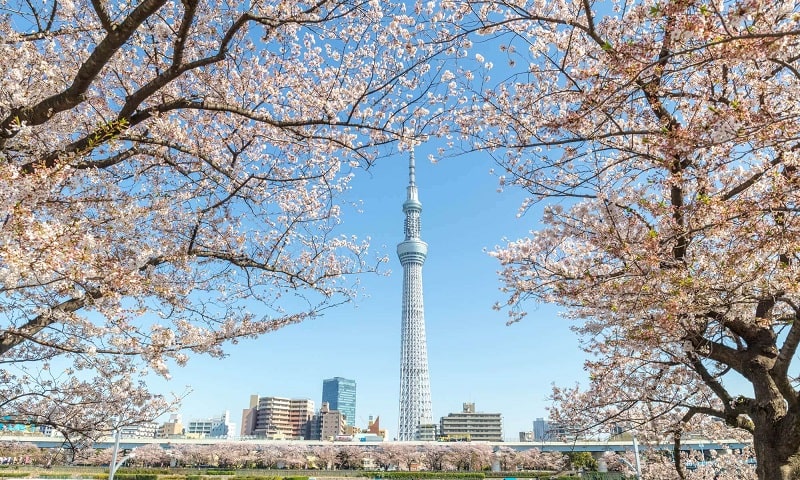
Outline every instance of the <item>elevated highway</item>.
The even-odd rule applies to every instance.
[[[252,445],[255,449],[259,446],[302,445],[310,447],[317,446],[346,445],[367,448],[374,448],[393,443],[400,443],[404,445],[453,445],[445,442],[357,442],[288,440],[203,438],[199,439],[177,438],[121,438],[120,449],[127,450],[146,445],[159,445],[166,450],[177,445],[212,445],[232,443]],[[599,441],[581,440],[572,442],[468,442],[475,444],[488,444],[495,450],[505,447],[520,451],[536,448],[542,451],[573,452],[589,452],[597,454],[607,451],[619,452],[633,450],[632,441]],[[730,449],[734,450],[749,446],[749,444],[734,440],[711,441],[706,439],[685,439],[680,446],[682,450],[708,451],[713,450],[721,452]],[[37,436],[33,435],[0,435],[0,441],[13,441],[33,444],[40,448],[60,448],[65,444],[62,437]],[[114,444],[114,437],[106,437],[95,443],[95,448],[111,448]],[[672,451],[673,443],[663,443],[655,446],[639,446],[643,449],[652,448]]]

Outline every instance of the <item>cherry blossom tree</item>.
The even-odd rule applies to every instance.
[[[337,454],[335,463],[338,469],[356,469],[360,468],[362,464],[361,460],[365,454],[362,448],[350,445],[343,445],[337,449]]]
[[[103,449],[92,449],[84,455],[82,457],[78,463],[94,466],[108,466],[112,459],[113,453],[113,449],[109,448],[105,448]]]
[[[140,465],[146,467],[167,467],[171,464],[172,457],[168,451],[156,444],[147,444],[142,446],[136,447],[135,454],[127,463],[129,465]],[[241,446],[230,446],[229,448],[221,449],[220,456],[232,450],[237,451],[241,449]],[[105,462],[101,465],[109,465],[109,462]]]
[[[277,466],[277,462],[280,456],[280,452],[276,447],[270,446],[261,446],[256,452],[257,466],[264,468],[274,468]]]
[[[252,446],[241,442],[228,442],[228,443],[216,445],[215,453],[219,466],[225,468],[241,468],[247,465],[253,459],[252,452]],[[138,449],[137,456],[138,458]]]
[[[401,443],[391,443],[380,446],[381,454],[379,463],[386,467],[395,466],[398,470],[410,470],[410,463],[419,459],[417,455],[417,447],[413,445],[409,445]]]
[[[324,445],[313,447],[311,453],[316,459],[316,467],[327,470],[331,468],[335,463],[337,450],[332,446]]]
[[[445,470],[445,466],[447,455],[447,447],[448,446],[436,443],[434,444],[427,445],[422,449],[423,461],[430,470],[441,471]]]
[[[561,471],[567,468],[568,464],[568,458],[563,454],[559,452],[543,452],[537,448],[532,448],[519,453],[519,460],[524,469],[531,470],[538,470]]]
[[[174,444],[170,450],[172,455],[180,465],[191,467],[199,465],[210,465],[215,463],[215,450],[213,445],[181,444]]]
[[[368,166],[395,143],[406,149],[425,135],[425,119],[432,114],[420,100],[432,92],[439,71],[435,58],[445,46],[436,39],[447,32],[433,6],[358,0],[169,1],[153,0],[93,1],[9,0],[0,7],[0,187],[0,337],[2,413],[58,429],[67,436],[91,436],[154,418],[178,401],[153,394],[147,387],[147,374],[169,375],[170,366],[183,366],[192,354],[224,355],[222,345],[324,314],[326,309],[353,298],[356,274],[374,271],[382,260],[369,256],[367,239],[352,238],[338,228],[343,210],[339,199],[355,169]]]
[[[499,463],[500,470],[505,471],[510,471],[515,470],[520,463],[520,453],[512,448],[503,446],[497,449],[494,453],[494,457]]]
[[[760,479],[787,479],[790,461],[800,450],[800,399],[794,366],[800,334],[800,285],[798,193],[800,86],[800,5],[796,0],[560,1],[457,1],[450,6],[464,15],[461,26],[477,47],[445,76],[463,103],[453,107],[453,136],[496,159],[502,185],[523,188],[531,196],[520,210],[541,212],[544,225],[525,238],[497,247],[493,254],[499,260],[507,299],[497,308],[508,308],[512,322],[522,318],[528,301],[560,304],[584,340],[589,378],[580,396],[557,393],[555,414],[586,428],[609,421],[642,431],[658,418],[658,429],[679,439],[687,420],[708,415],[753,435]]]
[[[451,465],[456,470],[481,470],[485,467],[490,467],[493,455],[492,448],[487,444],[483,443],[461,442],[453,442],[447,449],[447,463]]]
[[[306,468],[310,453],[305,445],[298,444],[289,444],[285,445],[281,445],[280,450],[279,462],[281,462],[288,468],[298,469],[299,468]]]

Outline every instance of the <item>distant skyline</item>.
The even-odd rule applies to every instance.
[[[426,149],[417,150],[417,183],[423,208],[422,231],[429,250],[425,265],[424,290],[433,420],[461,410],[463,402],[474,402],[478,412],[502,413],[505,439],[517,439],[519,431],[531,431],[534,418],[546,416],[551,384],[572,385],[586,378],[581,366],[585,357],[567,321],[558,317],[558,309],[549,305],[526,304],[529,315],[524,322],[506,326],[506,313],[493,310],[493,303],[504,300],[496,273],[501,266],[486,253],[507,239],[514,240],[539,227],[539,209],[516,217],[524,196],[520,191],[498,192],[498,179],[491,175],[492,161],[474,156],[429,163]],[[399,153],[390,158],[380,160],[368,171],[357,170],[346,200],[358,206],[344,208],[339,233],[370,237],[372,254],[388,257],[384,275],[362,276],[358,301],[328,310],[322,318],[287,327],[254,340],[243,340],[226,348],[226,359],[193,357],[186,368],[172,370],[173,380],[152,382],[156,392],[180,392],[187,383],[193,387],[179,412],[185,420],[215,416],[228,409],[238,429],[241,411],[248,406],[250,395],[310,398],[320,407],[322,380],[338,376],[355,380],[358,385],[356,424],[365,428],[369,416],[378,417],[393,439],[398,431],[402,270],[394,250],[403,237],[403,206],[408,178],[408,155]]]

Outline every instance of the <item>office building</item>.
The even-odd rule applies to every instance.
[[[155,435],[160,438],[176,438],[184,435],[184,431],[180,414],[171,414],[168,421],[162,424]]]
[[[323,402],[320,410],[314,418],[312,422],[312,429],[311,440],[333,440],[345,433],[345,416],[341,412],[331,409],[327,402]]]
[[[418,428],[418,432],[417,437],[419,441],[436,441],[437,437],[437,424],[421,424]]]
[[[566,439],[571,439],[580,438],[579,431],[580,429],[576,427],[547,421],[542,418],[537,418],[533,423],[534,441],[562,441]]]
[[[346,423],[351,426],[356,426],[356,381],[340,377],[323,380],[322,403],[328,403],[330,410],[335,410],[340,412],[344,415]]]
[[[412,149],[409,164],[409,184],[407,188],[407,198],[403,205],[405,217],[404,229],[405,239],[397,247],[397,253],[403,269],[403,279],[401,325],[401,362],[398,440],[403,441],[418,440],[419,426],[433,423],[425,325],[423,296],[422,267],[427,255],[427,244],[421,240],[421,214],[422,206],[419,200],[415,178],[415,163]]]
[[[549,423],[542,418],[537,418],[533,423],[533,427],[534,441],[545,441],[549,440]]]
[[[235,424],[230,421],[230,414],[226,410],[221,416],[204,419],[197,419],[189,421],[185,431],[185,435],[190,438],[226,438],[230,436],[234,436],[236,431]]]
[[[441,418],[439,431],[440,437],[444,440],[461,440],[503,442],[502,428],[502,418],[500,413],[486,413],[476,412],[474,403],[464,403],[462,412],[458,413],[452,413],[445,417]]]
[[[154,438],[159,428],[158,424],[154,422],[146,422],[141,424],[121,427],[119,431],[120,437],[128,439],[133,438]]]

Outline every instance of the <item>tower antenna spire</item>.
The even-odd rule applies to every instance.
[[[410,152],[409,165],[409,183],[411,186],[415,186],[415,152],[413,147]]]

